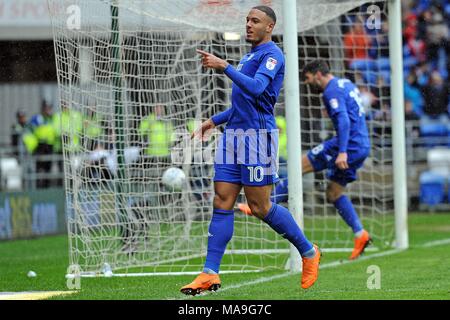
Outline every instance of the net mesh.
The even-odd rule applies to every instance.
[[[223,58],[235,66],[250,49],[242,36],[245,29],[245,18],[252,5],[270,4],[278,14],[278,20],[273,40],[282,48],[282,1],[208,1],[204,0],[138,1],[48,0],[52,18],[62,112],[71,120],[63,130],[64,162],[71,264],[78,264],[83,272],[98,272],[106,262],[115,270],[159,272],[198,271],[203,265],[207,244],[208,225],[212,214],[213,186],[212,182],[214,150],[221,130],[215,131],[208,142],[191,141],[189,135],[199,123],[230,106],[231,82],[222,74],[202,69],[196,49],[205,50]],[[375,3],[364,1],[306,1],[298,1],[299,55],[300,67],[309,60],[320,57],[328,61],[334,74],[354,80],[360,89],[365,107],[373,146],[370,158],[360,172],[360,180],[349,187],[349,193],[366,229],[370,231],[379,247],[389,246],[393,238],[391,149],[388,112],[389,104],[389,72],[387,30],[384,26],[387,10],[385,2],[377,2],[375,14],[384,23],[372,30],[366,22],[374,13],[367,8]],[[284,267],[289,256],[289,243],[255,218],[236,211],[234,235],[223,260],[221,271],[249,271]],[[322,173],[304,176],[305,234],[324,249],[342,248],[348,250],[353,245],[351,231],[325,199],[326,182]],[[301,85],[302,148],[305,152],[333,134],[331,123],[323,113],[319,93]],[[165,169],[176,166],[182,168],[188,179],[182,191],[171,191],[160,182]],[[371,44],[348,40],[347,34],[360,20]],[[274,110],[282,123],[285,118],[283,91]],[[279,174],[284,177],[286,168],[282,161]],[[239,40],[227,40],[230,32],[234,33]],[[284,189],[278,193],[281,203],[286,194]],[[364,59],[354,59],[359,55],[367,55]]]

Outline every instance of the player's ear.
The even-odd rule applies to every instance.
[[[266,30],[269,34],[270,33],[273,31],[275,24],[274,22],[269,22],[269,23],[266,28]]]
[[[321,71],[317,71],[316,74],[315,73],[317,79],[321,79],[323,76],[322,72]]]

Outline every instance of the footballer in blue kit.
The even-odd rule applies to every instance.
[[[326,176],[329,181],[326,192],[328,202],[332,203],[346,223],[352,230],[355,236],[353,250],[350,256],[352,260],[358,258],[364,251],[371,241],[369,233],[365,230],[351,201],[344,193],[347,184],[357,180],[357,170],[362,167],[365,160],[370,154],[370,143],[368,130],[366,124],[365,111],[362,105],[359,89],[349,80],[338,78],[332,75],[326,62],[321,60],[317,60],[307,64],[302,71],[307,85],[318,87],[323,93],[322,97],[328,115],[332,122],[336,132],[336,136],[326,141],[309,151],[302,159],[302,168],[303,174],[320,171],[327,170]]]
[[[283,52],[271,39],[276,20],[275,12],[269,6],[256,6],[251,9],[246,19],[246,41],[252,45],[251,51],[242,58],[236,68],[219,58],[205,51],[197,50],[202,57],[202,66],[223,72],[232,82],[231,107],[207,120],[192,135],[203,139],[206,132],[219,125],[226,123],[225,129],[216,151],[215,164],[213,214],[208,231],[208,243],[206,259],[203,271],[189,284],[180,289],[183,294],[194,295],[206,290],[217,290],[221,285],[219,274],[220,264],[228,242],[232,239],[234,220],[234,205],[242,187],[253,215],[268,224],[272,229],[292,243],[298,250],[302,258],[303,268],[301,283],[302,288],[307,289],[316,282],[321,254],[317,246],[312,244],[305,236],[287,209],[270,201],[273,184],[278,181],[277,168],[278,134],[274,114],[274,107],[283,84],[285,65]]]
[[[362,167],[365,160],[370,154],[370,142],[365,117],[365,112],[361,102],[359,90],[350,80],[337,78],[332,75],[326,62],[321,60],[316,60],[307,64],[302,71],[306,84],[319,88],[323,93],[322,97],[327,113],[331,120],[336,132],[336,136],[320,144],[302,156],[302,174],[327,170],[326,176],[329,181],[326,192],[327,201],[333,204],[337,211],[354,233],[354,247],[350,256],[351,260],[358,258],[371,242],[370,234],[365,230],[351,201],[344,193],[347,185],[357,179],[357,170]],[[239,204],[239,209],[249,215],[254,214],[248,204]]]

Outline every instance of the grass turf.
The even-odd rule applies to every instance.
[[[286,274],[274,280],[256,283],[272,276],[280,276],[280,271],[272,271],[261,273],[239,274],[225,274],[221,276],[223,289],[213,294],[206,294],[192,298],[183,296],[178,290],[181,286],[191,281],[194,276],[177,276],[121,278],[82,278],[81,289],[77,294],[59,297],[54,299],[179,299],[190,298],[194,300],[219,299],[266,299],[270,300],[311,299],[450,299],[450,243],[427,247],[422,246],[427,242],[450,238],[450,214],[416,214],[409,215],[410,248],[402,252],[384,256],[371,258],[369,252],[363,259],[351,263],[330,265],[332,262],[346,261],[348,253],[328,253],[324,255],[318,282],[308,290],[302,290],[299,285],[300,274]],[[65,275],[68,263],[67,236],[53,236],[36,239],[0,242],[0,292],[67,290]],[[368,276],[367,268],[372,265],[379,266],[381,273],[381,290],[368,290],[367,285]],[[30,269],[37,273],[37,277],[28,279],[27,274]]]

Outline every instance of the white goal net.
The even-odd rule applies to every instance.
[[[277,12],[278,19],[273,40],[283,48],[283,26],[282,1],[182,0],[48,0],[53,26],[61,106],[70,117],[70,127],[63,134],[65,181],[67,198],[70,263],[79,265],[83,273],[99,273],[106,262],[117,272],[133,273],[148,272],[154,273],[195,272],[201,271],[206,253],[208,225],[212,214],[213,186],[212,182],[214,145],[220,129],[207,142],[191,141],[188,136],[199,123],[230,106],[231,83],[224,75],[202,69],[196,49],[205,50],[223,58],[235,66],[251,48],[244,40],[245,18],[250,8],[256,5],[269,5]],[[354,80],[362,93],[372,140],[372,153],[360,174],[360,179],[350,187],[349,193],[366,229],[371,232],[377,250],[390,246],[394,236],[391,141],[389,111],[389,60],[386,28],[387,10],[385,1],[298,1],[299,58],[300,68],[311,59],[322,58],[329,63],[334,74]],[[221,272],[257,271],[284,267],[289,257],[289,244],[259,220],[236,210],[234,234],[223,260]],[[325,250],[348,250],[352,248],[352,233],[332,207],[326,203],[324,174],[304,176],[304,222],[306,235]],[[319,94],[301,85],[302,148],[305,152],[333,134],[330,120],[323,114]],[[162,173],[169,167],[182,168],[188,180],[182,191],[168,190],[161,182]],[[275,108],[281,131],[285,117],[283,92]],[[280,175],[286,174],[286,167],[281,162]],[[355,33],[357,28],[362,28],[365,38]]]

